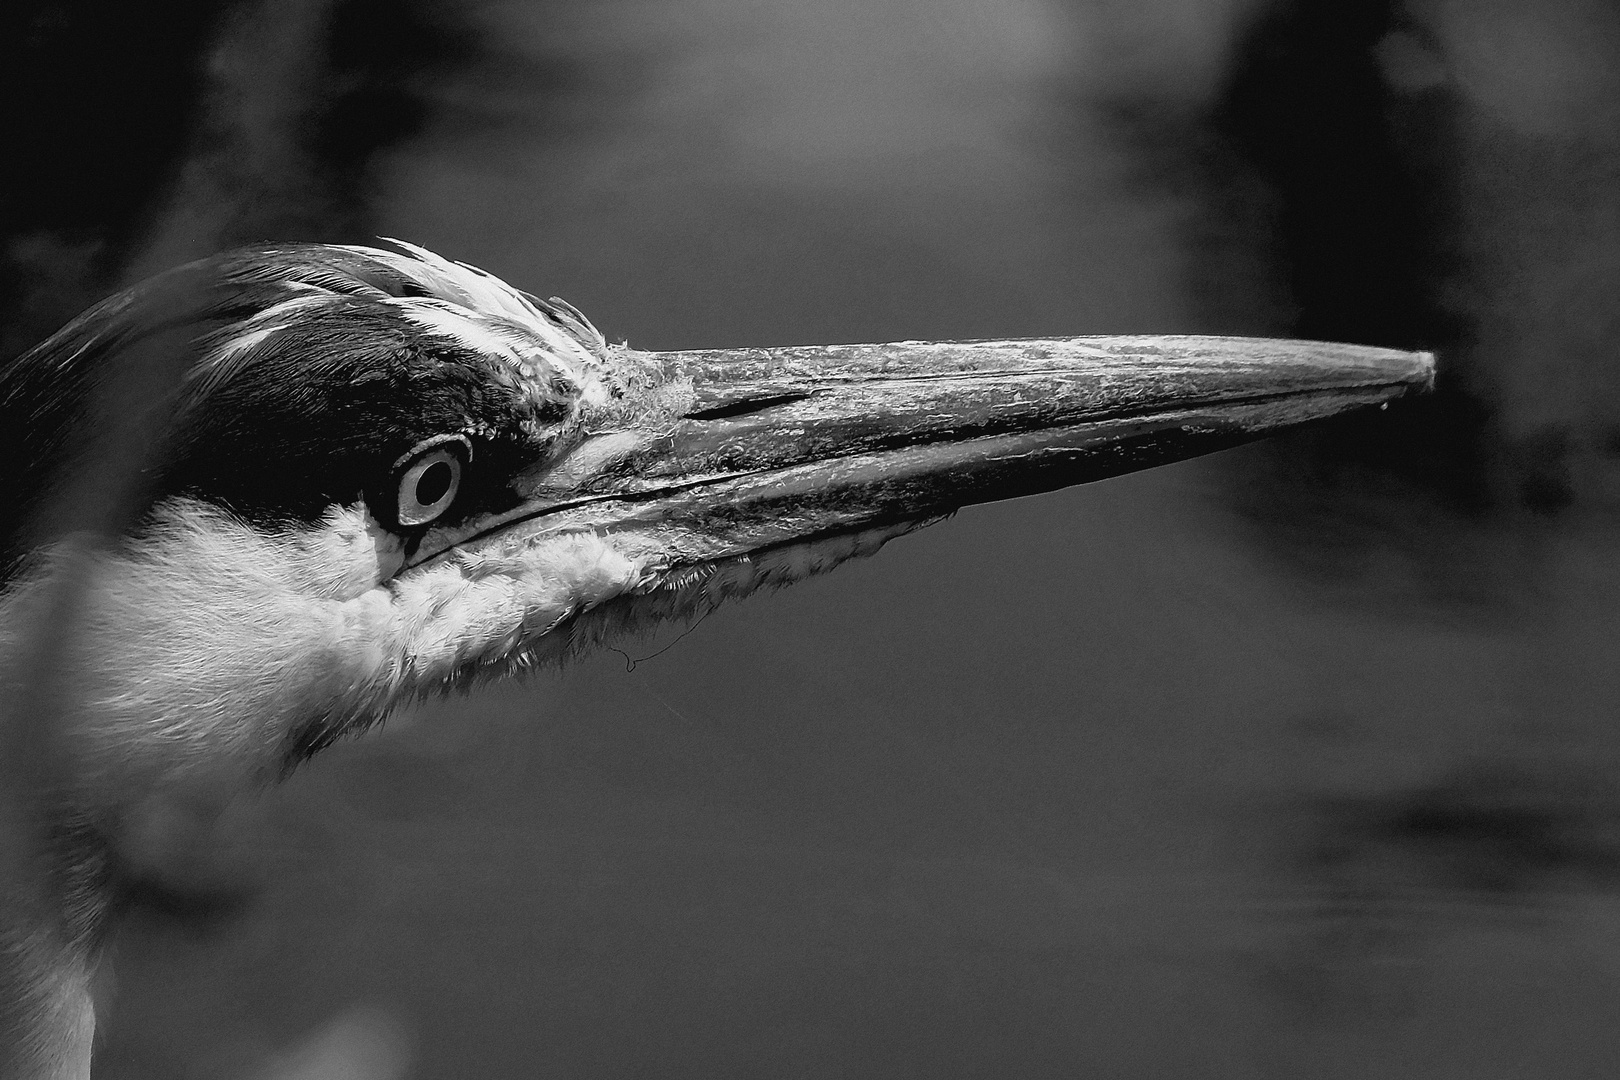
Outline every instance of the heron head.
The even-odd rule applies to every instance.
[[[0,374],[0,385],[29,475],[47,475],[108,399],[120,358],[155,340],[180,353],[172,388],[152,397],[162,433],[137,472],[144,497],[115,542],[77,569],[86,580],[77,633],[63,645],[84,672],[85,709],[112,741],[134,727],[164,742],[171,762],[232,748],[243,761],[290,763],[407,698],[523,668],[648,621],[694,614],[728,598],[828,569],[961,506],[1089,481],[1232,445],[1283,427],[1391,398],[1431,381],[1432,358],[1372,348],[1220,338],[1082,338],[648,353],[609,343],[568,304],[533,298],[480,271],[406,244],[395,250],[305,245],[248,249],[203,262],[105,301]],[[39,542],[8,590],[6,623],[18,624],[65,566],[55,544]],[[48,488],[37,484],[17,502],[38,512]]]

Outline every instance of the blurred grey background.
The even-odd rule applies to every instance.
[[[101,991],[101,1078],[807,1077],[1606,1077],[1620,1074],[1620,364],[1620,8],[1603,0],[234,0],[19,0],[0,39],[0,354],[13,355],[122,282],[241,241],[407,238],[580,306],[610,337],[653,348],[1106,332],[1222,332],[1313,337],[1440,350],[1442,383],[1433,397],[1208,459],[1052,495],[977,508],[833,574],[664,634],[489,693],[425,705],[234,806],[213,831],[152,854],[153,895],[118,939]]]

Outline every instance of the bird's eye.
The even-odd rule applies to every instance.
[[[466,460],[470,450],[464,438],[453,437],[425,447],[419,447],[406,457],[399,468],[397,519],[400,525],[410,527],[426,525],[441,517],[454,502],[460,487]]]

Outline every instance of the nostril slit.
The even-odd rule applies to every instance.
[[[705,421],[712,420],[728,419],[803,400],[811,396],[810,392],[792,392],[765,397],[749,398],[686,413],[684,419]]]

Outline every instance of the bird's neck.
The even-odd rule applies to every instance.
[[[91,984],[94,965],[88,951],[64,939],[52,919],[35,917],[33,912],[7,910],[0,925],[0,1075],[11,1080],[89,1080],[94,1024]]]
[[[298,727],[318,719],[339,730],[374,719],[385,710],[399,663],[372,643],[379,633],[370,623],[388,616],[381,597],[331,598],[302,587],[294,565],[272,539],[228,519],[194,516],[130,550],[97,549],[85,555],[66,547],[43,552],[31,569],[0,596],[0,660],[8,690],[17,697],[44,701],[52,742],[62,756],[63,802],[81,820],[114,826],[132,807],[154,798],[192,799],[201,791],[240,793],[281,774]]]
[[[363,681],[343,670],[322,647],[345,627],[342,605],[311,602],[286,583],[280,566],[219,559],[218,540],[200,532],[143,557],[100,547],[46,552],[0,595],[0,1080],[88,1080],[95,1021],[91,992],[98,953],[135,844],[174,808],[202,814],[281,769],[288,733],[300,719],[327,706],[333,686],[364,693]]]

